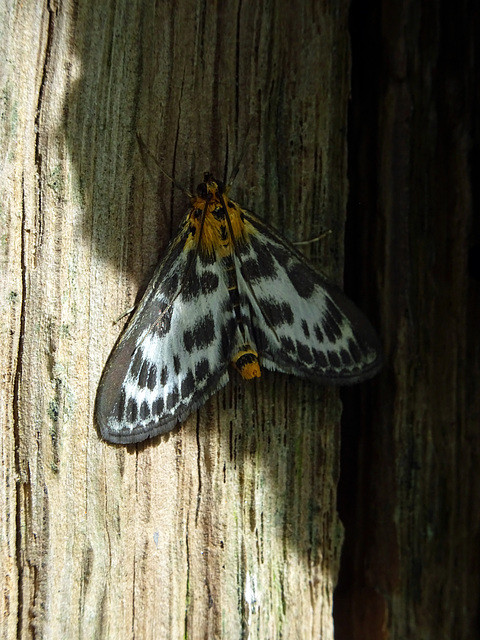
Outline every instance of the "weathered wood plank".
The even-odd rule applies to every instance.
[[[236,380],[170,435],[137,447],[113,447],[100,440],[93,421],[94,396],[102,368],[122,328],[112,322],[135,301],[188,204],[154,168],[143,166],[134,136],[138,130],[167,171],[191,190],[207,168],[223,172],[228,139],[230,167],[243,154],[234,197],[275,224],[293,239],[306,238],[331,227],[334,238],[312,249],[333,278],[339,278],[346,193],[345,123],[349,84],[349,55],[345,3],[296,6],[283,0],[274,6],[224,2],[216,8],[185,1],[171,6],[129,2],[36,4],[13,3],[1,19],[2,45],[7,62],[3,74],[3,260],[6,275],[2,298],[5,322],[0,349],[6,366],[2,408],[2,555],[4,603],[3,637],[131,638],[225,637],[333,637],[331,609],[342,535],[334,504],[338,472],[337,393],[268,372],[255,386]]]

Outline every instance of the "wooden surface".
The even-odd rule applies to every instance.
[[[338,640],[437,639],[476,640],[479,636],[480,540],[480,362],[479,335],[480,301],[478,187],[478,162],[480,143],[479,65],[480,6],[467,3],[419,3],[382,1],[353,3],[350,22],[352,38],[352,115],[350,126],[351,219],[363,222],[368,211],[375,218],[375,232],[367,236],[358,229],[352,243],[362,255],[371,247],[369,299],[380,298],[380,320],[386,355],[386,365],[364,407],[366,428],[356,442],[343,435],[342,447],[354,447],[359,473],[347,481],[342,470],[341,501],[349,501],[340,511],[346,527],[346,543],[342,552],[342,577],[336,595],[336,632]]]
[[[341,280],[343,225],[346,202],[346,116],[349,91],[349,50],[346,3],[319,2],[300,6],[283,0],[273,6],[228,2],[213,6],[184,1],[172,5],[128,2],[11,2],[0,11],[2,123],[1,135],[2,315],[1,349],[3,369],[1,406],[2,486],[0,497],[3,594],[2,638],[333,638],[332,602],[343,532],[336,511],[340,406],[336,392],[271,373],[248,385],[236,379],[172,434],[136,447],[111,446],[100,440],[93,418],[95,394],[102,368],[123,326],[112,322],[137,300],[188,203],[156,169],[141,162],[135,137],[138,131],[166,171],[192,190],[206,168],[223,174],[227,149],[229,165],[242,161],[231,195],[298,241],[332,228],[333,236],[311,248],[312,259],[334,280]]]
[[[11,2],[0,7],[1,276],[0,280],[2,383],[0,389],[1,465],[0,520],[3,638],[333,638],[332,599],[341,561],[334,615],[336,640],[474,639],[478,637],[480,352],[478,347],[480,232],[476,211],[479,137],[478,49],[479,9],[467,3],[352,2],[349,23],[345,3],[271,3],[178,3]],[[347,186],[347,107],[350,96],[349,157],[350,202],[347,229],[347,286],[381,332],[387,364],[378,378],[344,394],[341,459],[338,392],[269,373],[250,385],[236,379],[170,435],[136,447],[114,447],[101,441],[92,416],[99,375],[125,321],[113,322],[138,299],[187,206],[184,194],[172,187],[153,163],[142,163],[135,137],[138,132],[166,171],[192,191],[207,168],[222,176],[228,149],[228,168],[241,161],[231,196],[298,241],[331,229],[330,237],[307,248],[312,258],[332,278],[341,282]],[[352,87],[350,83],[349,35],[352,39]]]

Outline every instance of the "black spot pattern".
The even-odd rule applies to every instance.
[[[186,398],[192,394],[195,388],[195,382],[194,377],[190,369],[186,375],[181,385],[181,394],[182,398]]]
[[[153,403],[151,412],[153,417],[157,416],[162,414],[164,410],[164,401],[163,397],[158,397]]]
[[[352,364],[350,353],[345,349],[341,349],[339,353],[339,356],[343,365],[347,366]]]
[[[143,401],[140,407],[140,413],[139,411],[140,419],[144,420],[148,418],[150,413],[150,410],[147,402]]]
[[[152,391],[155,389],[157,382],[157,376],[158,372],[156,364],[152,364],[149,370],[147,381],[147,386],[150,391]]]
[[[163,388],[167,383],[168,379],[168,368],[165,366],[163,366],[161,371],[160,378],[160,384]]]
[[[332,316],[329,314],[325,316],[324,321],[323,327],[328,340],[333,343],[342,337],[342,332],[340,328]]]
[[[215,218],[219,222],[225,219],[225,211],[222,206],[218,206],[213,210],[212,214]]]
[[[171,392],[171,393],[167,395],[166,404],[166,410],[168,411],[170,410],[178,404],[179,396],[179,392],[178,387],[174,387]]]
[[[148,362],[144,359],[137,379],[137,383],[140,388],[143,389],[147,386],[147,383],[150,366]],[[135,375],[136,364],[135,361],[138,357],[136,355],[134,362],[132,366],[132,375]]]
[[[256,259],[252,258],[242,259],[242,272],[244,277],[246,281],[250,282],[254,282],[258,281],[261,277],[259,265]]]
[[[217,290],[219,283],[218,275],[210,271],[204,271],[199,277],[195,270],[184,283],[182,287],[181,296],[187,301],[198,299],[199,295],[205,294],[209,294]]]
[[[300,362],[305,365],[309,365],[313,364],[313,356],[311,351],[309,347],[298,341],[296,341],[297,352]]]
[[[315,336],[320,343],[322,343],[325,341],[325,337],[320,326],[318,324],[314,326],[314,330]]]
[[[201,286],[203,294],[208,294],[216,291],[219,285],[219,280],[218,275],[212,272],[208,271],[202,274],[201,281]]]
[[[207,378],[210,372],[210,366],[208,360],[204,358],[197,363],[195,367],[195,378],[197,381],[201,381]]]
[[[134,423],[137,421],[138,414],[138,410],[137,403],[134,398],[130,397],[127,404],[126,413],[125,417],[127,422]]]
[[[213,341],[215,337],[215,323],[211,313],[206,315],[197,322],[192,330],[186,330],[183,337],[184,345],[188,353],[192,353],[194,349],[201,349],[210,345]]]
[[[190,271],[188,275],[188,278],[183,281],[181,291],[181,295],[184,300],[189,301],[197,298],[200,292],[200,283],[198,275],[194,266]]]
[[[328,361],[324,352],[317,350],[313,349],[313,356],[316,364],[319,369],[323,369],[324,370],[328,368]]]
[[[310,335],[310,333],[309,328],[307,323],[303,318],[301,324],[305,338],[309,339]]]
[[[270,298],[268,299],[263,299],[259,300],[259,304],[272,326],[280,326],[285,324],[292,325],[294,321],[294,315],[292,309],[288,303],[284,302],[278,303]]]
[[[251,237],[251,244],[257,259],[249,257],[242,260],[242,271],[244,276],[247,281],[257,281],[260,279],[271,279],[275,278],[277,274],[277,270],[273,256],[265,250],[255,237]]]
[[[292,266],[287,266],[286,271],[291,282],[299,295],[304,298],[307,299],[311,297],[314,291],[315,283],[314,273],[304,265],[298,262],[294,262]]]
[[[179,358],[178,355],[174,355],[173,360],[174,372],[177,377],[181,369],[181,363]]]
[[[289,354],[295,353],[295,345],[291,338],[287,336],[282,336],[280,339],[281,344],[284,350],[285,349]]]
[[[339,356],[336,352],[332,351],[331,351],[329,352],[328,353],[328,359],[332,368],[336,370],[342,369],[341,365],[341,361]]]

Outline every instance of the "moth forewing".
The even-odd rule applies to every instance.
[[[306,263],[305,258],[283,237],[255,215],[243,209],[228,197],[220,183],[207,172],[191,201],[191,206],[126,330],[107,363],[97,394],[96,413],[102,436],[110,442],[121,443],[137,442],[170,430],[229,381],[229,364],[246,380],[260,376],[262,367],[303,377],[326,384],[353,384],[373,376],[382,365],[380,343],[368,320],[342,292]]]

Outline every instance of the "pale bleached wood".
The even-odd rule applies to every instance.
[[[142,164],[134,136],[138,130],[163,167],[191,190],[207,168],[223,173],[228,138],[231,165],[243,154],[234,197],[298,240],[331,227],[334,238],[313,247],[314,257],[334,279],[340,273],[343,217],[346,203],[345,136],[349,59],[345,4],[315,3],[299,7],[284,0],[270,7],[227,1],[217,9],[190,1],[172,5],[124,2],[14,3],[1,15],[2,47],[7,63],[2,73],[3,117],[2,154],[3,296],[4,326],[1,345],[5,371],[2,389],[2,514],[3,636],[58,638],[333,638],[332,597],[337,574],[342,533],[335,509],[339,407],[336,393],[284,376],[267,374],[255,385],[235,380],[170,435],[136,447],[113,447],[100,440],[92,416],[100,372],[122,328],[112,321],[133,304],[188,203],[154,167]]]

